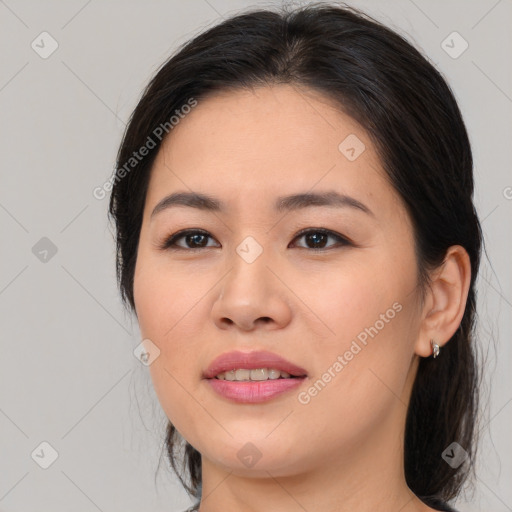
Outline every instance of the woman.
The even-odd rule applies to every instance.
[[[430,63],[400,36],[355,9],[316,4],[286,12],[259,10],[232,17],[192,39],[165,63],[147,87],[130,120],[118,154],[109,212],[116,225],[118,278],[123,301],[136,314],[155,391],[169,420],[166,445],[170,462],[200,511],[419,511],[448,510],[474,466],[478,371],[474,351],[475,282],[480,261],[481,231],[473,203],[472,153],[464,123],[450,88]]]

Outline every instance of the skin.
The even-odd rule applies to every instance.
[[[149,338],[161,351],[149,369],[160,404],[179,432],[202,454],[203,496],[200,512],[280,510],[284,512],[315,511],[431,511],[406,486],[402,463],[405,414],[420,357],[431,356],[431,337],[441,346],[455,333],[463,316],[470,280],[469,256],[460,245],[449,248],[444,265],[435,271],[424,301],[420,300],[411,221],[399,196],[389,184],[373,145],[364,129],[321,95],[292,85],[277,85],[248,90],[218,93],[203,100],[172,130],[157,155],[147,192],[134,281],[136,313],[143,338]],[[309,376],[300,388],[260,404],[239,404],[218,396],[200,376],[218,354],[236,350],[271,350],[307,370]],[[349,195],[368,206],[374,216],[357,209],[316,206],[277,214],[272,207],[278,195],[332,190]],[[396,302],[402,307],[323,388],[306,405],[298,401],[298,394],[310,388],[350,347],[356,336],[379,320]],[[180,205],[150,217],[154,206],[169,193],[190,191],[210,194],[226,204],[225,212],[210,212]],[[208,231],[207,247],[191,250],[185,238],[178,240],[181,250],[158,248],[168,236],[187,227]],[[350,239],[350,244],[340,245],[336,238],[320,238],[325,248],[320,251],[307,236],[295,237],[303,228],[325,228]],[[349,161],[337,146],[352,133],[367,146],[357,159]],[[235,248],[249,235],[264,249],[252,264],[240,257]],[[247,467],[236,454],[250,441],[262,456],[253,467]]]

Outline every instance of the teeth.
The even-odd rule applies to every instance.
[[[269,379],[277,379],[279,378],[281,373],[279,370],[275,369],[271,369],[269,370],[268,371],[268,375]]]
[[[237,381],[244,380],[249,380],[251,375],[251,370],[243,369],[237,369],[235,372],[235,379],[233,379]]]
[[[274,380],[280,378],[289,378],[292,376],[288,373],[277,369],[257,368],[259,369],[236,369],[220,373],[215,377],[218,379],[232,381],[255,381]]]

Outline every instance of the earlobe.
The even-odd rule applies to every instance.
[[[434,344],[438,345],[441,351],[444,344],[448,342],[458,329],[464,315],[471,278],[471,268],[469,255],[461,245],[450,246],[447,251],[443,264],[432,273],[431,284],[427,292],[427,299],[424,304],[419,335],[414,352],[421,357],[433,356],[437,351]]]

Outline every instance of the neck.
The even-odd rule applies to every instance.
[[[407,486],[403,469],[403,430],[396,432],[397,419],[404,425],[406,408],[398,399],[393,414],[387,418],[371,436],[362,437],[348,449],[342,452],[333,450],[330,456],[322,455],[322,459],[308,471],[292,468],[286,471],[267,470],[262,463],[258,472],[250,474],[226,470],[203,456],[202,467],[203,484],[200,512],[224,512],[229,509],[241,512],[267,512],[271,509],[283,512],[291,512],[321,510],[327,512],[373,512],[377,509],[381,512],[421,512],[432,510],[422,503]]]

